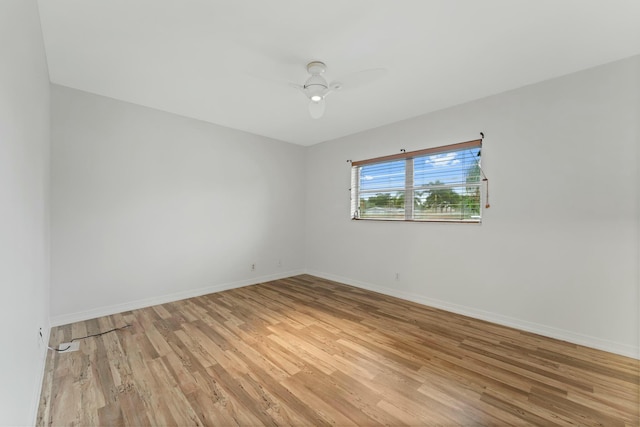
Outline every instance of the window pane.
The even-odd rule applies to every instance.
[[[374,164],[367,165],[360,167],[360,192],[398,188],[404,188],[405,182],[405,160],[396,161]]]
[[[480,147],[468,149],[418,157],[414,158],[414,220],[465,220],[478,221],[480,217]]]
[[[404,195],[405,187],[405,160],[400,160],[371,164],[359,167],[359,174],[358,217],[364,219],[405,219],[404,209],[405,209]]]
[[[446,184],[451,185],[456,184],[465,184],[468,182],[479,182],[480,172],[479,164],[480,160],[479,154],[481,148],[474,148],[464,150],[448,152],[434,155],[417,157],[414,160],[414,189],[425,185]]]
[[[424,190],[415,192],[414,205],[414,220],[421,220],[458,221],[478,221],[480,218],[480,187],[476,185],[471,186],[458,187],[440,186],[428,188]]]
[[[387,193],[365,194],[360,196],[360,218],[367,219],[396,219],[405,220],[405,201],[404,192],[393,192],[395,193],[385,192]]]

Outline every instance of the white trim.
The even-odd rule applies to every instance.
[[[33,387],[34,393],[32,400],[30,412],[30,417],[32,421],[32,425],[37,425],[37,420],[42,388],[45,375],[46,364],[48,353],[48,345],[50,337],[50,325],[46,325],[45,328],[39,349],[40,351],[40,365],[39,374],[36,379],[36,382]]]
[[[284,273],[262,276],[229,283],[225,283],[202,288],[185,291],[153,297],[115,305],[100,307],[84,311],[54,316],[50,320],[51,326],[59,326],[100,317],[161,304],[204,295],[208,294],[242,287],[303,274],[304,270],[293,270]]]
[[[264,276],[218,285],[154,297],[116,305],[101,307],[85,311],[51,317],[50,326],[58,326],[128,311],[203,295],[289,277],[301,274],[307,274],[384,294],[455,313],[545,336],[629,357],[640,360],[640,347],[635,347],[541,324],[526,321],[470,307],[428,298],[417,294],[374,285],[344,277],[322,272],[310,270],[293,270],[284,273]],[[44,363],[46,359],[46,346],[45,348],[45,358],[43,362],[42,371],[44,376]],[[47,343],[49,330],[47,333]]]
[[[306,270],[307,274],[369,290],[451,312],[533,333],[560,340],[613,353],[640,360],[640,348],[628,345],[553,327],[510,317],[474,308],[432,299],[417,294],[374,285],[340,276],[311,270]]]

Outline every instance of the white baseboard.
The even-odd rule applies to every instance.
[[[307,270],[306,273],[314,276],[395,297],[470,317],[502,325],[560,340],[613,353],[640,360],[640,348],[620,343],[614,342],[545,325],[514,318],[465,306],[432,299],[416,294],[373,285],[348,278],[311,270]]]
[[[58,326],[124,312],[147,307],[218,292],[242,287],[303,274],[304,270],[293,270],[282,273],[251,278],[235,282],[219,284],[207,287],[158,296],[143,299],[109,306],[100,307],[84,311],[54,316],[50,320],[51,326]]]
[[[378,286],[352,279],[327,273],[310,270],[293,270],[284,273],[264,276],[228,283],[149,298],[110,306],[101,307],[85,311],[51,317],[51,326],[58,326],[118,313],[184,299],[284,278],[306,273],[311,275],[365,289],[474,318],[573,343],[633,358],[640,360],[640,348],[549,326],[510,317],[470,307],[428,298],[421,295],[385,287]]]
[[[45,325],[46,330],[43,333],[42,344],[39,349],[40,351],[39,357],[40,361],[39,374],[36,379],[33,389],[34,389],[34,395],[31,402],[30,417],[32,421],[32,425],[37,425],[37,420],[40,400],[45,372],[48,353],[48,345],[50,337],[50,325]]]

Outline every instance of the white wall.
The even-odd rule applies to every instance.
[[[43,372],[46,347],[39,341],[38,330],[42,327],[45,340],[48,336],[49,262],[48,242],[49,225],[49,82],[36,1],[4,0],[0,4],[0,289],[0,324],[2,328],[2,350],[0,354],[0,425],[25,425],[34,424]]]
[[[638,287],[639,170],[640,56],[624,60],[380,128],[311,147],[308,151],[307,189],[306,266],[311,273],[433,305],[619,353],[638,357]],[[484,211],[483,225],[457,224],[372,222],[349,220],[350,169],[346,159],[359,160],[383,155],[476,139],[482,130],[486,135],[483,151],[483,167],[490,179],[491,208]]]
[[[304,148],[143,107],[54,85],[52,89],[52,324],[61,324],[105,314],[299,273],[304,269]]]

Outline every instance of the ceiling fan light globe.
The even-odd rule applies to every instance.
[[[315,94],[317,95],[313,95],[310,97],[311,101],[316,102],[320,102],[322,100],[322,96]]]
[[[312,102],[314,101],[309,102],[309,106],[308,107],[311,118],[316,119],[318,119],[322,117],[324,113],[325,109],[325,103],[324,99],[323,99],[318,102]]]

